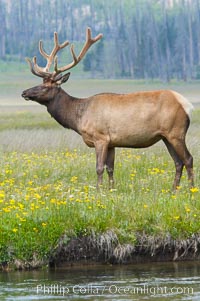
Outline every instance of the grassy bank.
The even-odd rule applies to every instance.
[[[115,179],[116,185],[114,190],[109,191],[107,187],[107,175],[104,176],[104,185],[100,192],[96,192],[95,155],[94,150],[84,147],[80,139],[75,133],[62,129],[45,113],[36,114],[23,112],[1,115],[0,128],[0,153],[1,157],[0,164],[0,263],[15,262],[15,266],[37,266],[48,263],[49,259],[57,256],[61,243],[65,246],[74,238],[85,238],[92,237],[101,240],[100,246],[110,245],[114,236],[116,250],[121,246],[129,246],[130,251],[141,243],[140,237],[153,238],[154,242],[157,240],[165,242],[167,236],[176,241],[185,241],[200,233],[200,210],[199,169],[200,113],[198,109],[193,116],[193,121],[188,134],[188,145],[194,158],[196,184],[194,189],[189,190],[185,171],[179,188],[176,194],[170,192],[174,175],[174,165],[163,144],[161,143],[148,149],[138,150],[118,149],[116,155]],[[109,237],[106,233],[113,233]],[[148,242],[143,240],[144,246]]]

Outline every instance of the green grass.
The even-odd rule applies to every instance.
[[[22,111],[18,111],[20,112],[12,113],[0,114],[1,118],[0,119],[0,131],[11,130],[24,129],[28,130],[37,129],[58,129],[59,127],[58,123],[52,118],[50,118],[48,114],[41,113],[39,112],[36,114],[30,112]]]
[[[68,232],[68,237],[77,237],[93,233],[104,233],[110,229],[117,233],[121,243],[135,243],[136,237],[138,233],[154,236],[163,237],[169,234],[175,239],[186,239],[194,234],[199,233],[200,223],[199,217],[200,213],[199,168],[200,111],[198,109],[193,116],[193,121],[188,134],[188,145],[194,157],[194,161],[196,180],[195,189],[189,191],[185,170],[182,178],[181,185],[176,194],[170,192],[174,175],[174,165],[162,143],[147,149],[137,150],[118,149],[116,155],[115,178],[116,184],[115,189],[109,191],[107,186],[107,175],[104,176],[104,184],[100,192],[96,192],[95,155],[94,150],[86,148],[75,133],[62,129],[45,113],[16,113],[0,114],[0,139],[1,143],[0,152],[0,262],[11,261],[17,258],[26,261],[31,260],[36,254],[38,258],[47,259],[63,234]]]
[[[199,170],[200,162],[199,142],[200,138],[200,111],[196,110],[193,114],[192,123],[187,136],[187,143],[194,158],[195,186],[193,191],[189,191],[185,170],[180,188],[175,195],[171,191],[174,174],[174,165],[162,142],[148,149],[134,150],[118,149],[116,153],[115,178],[115,190],[109,191],[107,183],[107,174],[104,175],[104,184],[99,194],[96,190],[95,153],[93,149],[88,149],[76,133],[62,128],[38,105],[33,106],[31,102],[25,102],[20,95],[23,90],[40,83],[40,79],[32,76],[24,63],[23,69],[19,68],[10,76],[12,64],[7,67],[8,72],[2,72],[0,76],[0,177],[0,262],[10,262],[17,258],[27,262],[35,257],[46,260],[57,245],[60,238],[66,232],[68,238],[86,235],[104,233],[109,230],[115,231],[121,244],[126,243],[135,244],[139,233],[156,237],[164,237],[169,234],[176,239],[186,239],[194,234],[199,234],[200,224],[199,216],[200,212]],[[75,80],[72,74],[72,79],[63,88],[74,96],[83,97],[106,91],[123,93],[140,90],[167,89],[174,89],[191,99],[198,108],[200,89],[199,82],[187,83],[176,83],[164,84],[156,81],[150,82],[127,80]]]

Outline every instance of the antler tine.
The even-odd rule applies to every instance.
[[[36,67],[39,67],[41,71],[49,72],[47,71],[49,71],[53,61],[54,60],[56,55],[59,50],[69,45],[69,41],[65,41],[64,43],[60,44],[59,45],[58,36],[57,32],[54,32],[54,47],[50,54],[48,54],[44,51],[43,46],[43,44],[41,40],[39,42],[39,50],[41,54],[47,61],[46,67],[42,68],[38,66]]]
[[[57,74],[65,71],[70,69],[79,63],[81,60],[85,55],[88,50],[91,46],[93,44],[102,38],[103,36],[102,34],[98,34],[95,38],[91,38],[91,28],[88,27],[86,30],[86,41],[81,51],[77,57],[74,51],[74,47],[72,44],[70,49],[73,58],[73,62],[65,66],[58,69],[57,66],[55,71]]]
[[[37,72],[38,76],[45,77],[51,77],[52,73],[47,71],[46,72],[46,67],[43,68],[38,66],[37,61],[37,59],[35,55],[33,58],[33,67],[36,74]]]
[[[47,65],[46,64],[46,68],[49,72],[50,67],[52,63],[55,58],[56,55],[59,50],[69,45],[69,41],[65,41],[64,43],[60,44],[59,45],[58,39],[58,35],[56,31],[54,34],[54,43],[55,45],[50,55],[49,54],[49,59]]]
[[[79,62],[84,56],[88,50],[91,46],[93,44],[102,38],[103,36],[102,34],[98,34],[95,38],[91,38],[91,28],[88,27],[86,30],[86,41],[78,57]]]
[[[44,77],[39,73],[37,73],[33,67],[33,66],[32,62],[30,58],[25,58],[27,62],[29,65],[31,72],[35,75],[40,77]]]

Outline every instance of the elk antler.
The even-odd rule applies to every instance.
[[[33,57],[33,62],[28,58],[26,58],[27,61],[30,67],[30,69],[33,74],[43,78],[48,78],[55,79],[57,76],[59,74],[70,69],[79,63],[86,53],[91,46],[93,44],[102,38],[103,34],[99,34],[94,38],[91,37],[91,29],[88,27],[86,31],[86,41],[82,49],[77,57],[74,51],[74,47],[72,44],[70,48],[73,59],[73,61],[65,66],[58,68],[57,56],[56,55],[60,49],[61,49],[69,45],[69,41],[65,41],[64,43],[60,44],[59,44],[58,40],[58,36],[56,32],[54,34],[54,47],[51,53],[49,54],[46,53],[43,48],[42,42],[40,39],[39,44],[39,50],[41,54],[47,61],[47,63],[45,67],[40,67],[38,66],[36,56]],[[50,73],[50,68],[52,64],[53,60],[54,62],[54,71]]]

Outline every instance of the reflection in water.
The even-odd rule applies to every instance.
[[[143,264],[120,266],[99,266],[64,268],[63,269],[25,272],[4,272],[0,273],[0,300],[5,301],[18,300],[22,301],[39,300],[74,300],[88,300],[92,301],[99,300],[116,300],[120,301],[133,300],[154,300],[158,301],[165,300],[200,300],[200,262],[183,262],[181,263],[159,263]]]

